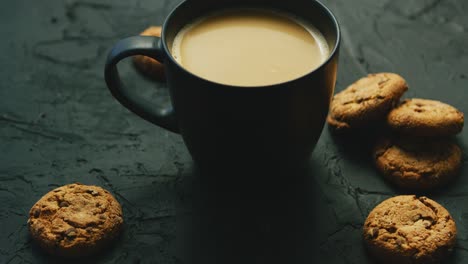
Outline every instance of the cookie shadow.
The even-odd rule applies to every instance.
[[[430,193],[431,195],[438,196],[442,196],[448,193],[453,193],[464,192],[465,190],[464,186],[467,186],[468,182],[466,178],[461,176],[466,174],[467,170],[468,158],[468,148],[465,142],[460,139],[460,137],[454,137],[452,140],[453,143],[457,144],[460,148],[462,152],[461,163],[457,173],[445,184],[439,188],[437,188]]]
[[[82,257],[77,257],[71,258],[63,257],[52,255],[43,250],[40,246],[35,243],[29,235],[28,239],[31,243],[31,250],[33,255],[36,262],[34,263],[44,263],[57,264],[68,263],[72,264],[91,263],[102,263],[107,261],[112,254],[113,249],[117,248],[120,243],[121,245],[123,235],[121,234],[112,241],[112,242],[94,254],[88,256]]]

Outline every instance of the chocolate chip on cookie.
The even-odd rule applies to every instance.
[[[163,81],[165,80],[164,67],[161,63],[154,59],[147,56],[139,55],[133,57],[133,61],[136,68],[142,73],[146,76],[156,80]],[[143,31],[140,35],[145,36],[152,36],[161,37],[162,28],[158,26],[151,26]]]
[[[422,141],[410,138],[401,139],[389,138],[379,140],[374,149],[374,159],[377,169],[382,172],[386,179],[400,187],[405,189],[420,190],[427,190],[442,185],[451,179],[459,170],[461,164],[462,154],[460,147],[454,143],[448,140],[440,140]]]
[[[55,189],[44,195],[30,210],[28,222],[29,230],[33,239],[43,248],[48,252],[54,255],[69,257],[73,257],[86,256],[96,252],[110,243],[119,233],[123,225],[122,210],[120,205],[116,199],[107,191],[97,186],[88,186],[77,183],[63,186]]]
[[[404,101],[397,107],[390,112],[387,118],[388,125],[394,130],[403,134],[418,136],[451,136],[461,132],[464,124],[464,116],[462,112],[447,104],[435,100],[419,99],[408,99]]]
[[[436,202],[426,197],[417,197],[413,195],[401,195],[385,200],[374,208],[368,216],[364,224],[363,231],[363,237],[370,254],[381,263],[401,263],[424,264],[439,263],[445,259],[450,253],[455,245],[457,230],[455,222],[448,211],[442,206]]]
[[[330,112],[327,118],[328,124],[337,131],[352,129],[364,126],[376,121],[383,120],[390,110],[396,105],[403,94],[408,88],[406,81],[399,75],[392,73],[378,73],[376,74],[370,74],[366,77],[360,79],[333,97],[330,108]]]

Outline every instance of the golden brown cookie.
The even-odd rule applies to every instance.
[[[392,73],[378,73],[376,74],[370,74],[366,77],[360,79],[346,88],[346,89],[336,94],[333,98],[331,103],[329,116],[327,118],[328,124],[337,131],[342,131],[362,127],[371,124],[376,121],[384,120],[389,111],[396,105],[403,94],[408,88],[406,81],[399,75]]]
[[[43,248],[48,252],[54,255],[69,257],[87,256],[95,252],[109,244],[119,233],[123,225],[122,210],[120,205],[116,199],[107,191],[97,186],[89,186],[76,183],[63,186],[55,189],[44,195],[39,201],[34,204],[29,213],[28,225],[32,238]]]
[[[389,181],[402,188],[417,190],[425,190],[442,185],[451,179],[458,171],[461,165],[462,153],[460,147],[448,140],[424,140],[422,141],[411,138],[397,139],[386,138],[379,140],[374,149],[374,160],[377,167]]]
[[[397,264],[424,264],[439,263],[451,253],[456,241],[457,228],[454,220],[446,209],[436,202],[426,197],[417,197],[413,195],[402,195],[385,200],[373,209],[368,216],[363,227],[363,237],[371,255],[381,263]]]
[[[159,81],[164,81],[165,79],[164,68],[163,64],[152,58],[145,56],[141,55],[133,56],[133,61],[136,68],[142,73],[146,76]],[[141,31],[140,35],[145,36],[152,36],[161,37],[162,28],[158,26],[151,26],[142,32]]]
[[[461,132],[464,122],[464,116],[462,112],[447,104],[434,100],[420,99],[414,98],[416,99],[408,99],[404,101],[397,107],[390,112],[387,118],[387,122],[390,127],[396,131],[404,134],[416,136],[450,136]]]

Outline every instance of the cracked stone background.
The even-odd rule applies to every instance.
[[[0,3],[0,180],[0,263],[62,263],[66,261],[48,256],[32,243],[26,225],[29,209],[43,194],[60,185],[76,182],[99,185],[111,191],[123,206],[126,226],[121,238],[111,248],[85,261],[100,263],[371,263],[362,245],[361,228],[368,213],[378,203],[401,192],[385,182],[372,166],[366,141],[350,144],[334,139],[325,128],[307,169],[297,171],[269,172],[266,168],[263,174],[279,180],[280,184],[256,181],[252,172],[234,173],[228,168],[209,173],[220,179],[226,178],[237,179],[236,184],[215,184],[196,169],[180,137],[148,123],[123,108],[110,96],[103,79],[103,67],[107,51],[117,40],[138,33],[148,26],[160,24],[179,0],[92,0],[80,1],[45,0],[37,1],[17,0]],[[324,0],[340,20],[343,35],[337,91],[369,72],[391,71],[399,73],[407,79],[411,88],[405,96],[437,99],[451,104],[468,114],[468,50],[468,2],[463,0],[352,0]],[[466,263],[468,256],[468,181],[467,157],[464,153],[462,172],[449,186],[427,195],[445,206],[455,219],[459,231],[456,249],[448,263]],[[124,80],[158,103],[167,103],[168,94],[164,84],[150,82],[136,73],[127,60],[119,67]],[[466,130],[456,138],[462,149],[467,152],[468,136]]]

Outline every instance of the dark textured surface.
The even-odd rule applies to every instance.
[[[361,228],[367,214],[379,202],[400,192],[387,184],[372,166],[366,147],[335,141],[325,129],[306,170],[295,173],[291,171],[282,173],[279,184],[258,184],[248,173],[235,175],[240,180],[235,184],[208,184],[194,167],[180,137],[143,121],[116,103],[107,90],[102,75],[106,53],[116,40],[140,32],[149,24],[159,24],[178,1],[163,0],[99,1],[19,0],[3,2],[0,9],[0,154],[0,263],[37,263],[64,262],[49,257],[31,243],[26,224],[29,208],[44,194],[56,186],[78,181],[87,184],[97,184],[111,191],[122,204],[126,223],[125,231],[114,247],[93,258],[99,263],[310,263],[371,263],[362,247]],[[461,0],[380,1],[370,0],[324,0],[337,15],[344,32],[337,91],[368,72],[395,71],[407,79],[410,89],[406,96],[442,100],[467,113],[468,55],[466,48],[468,41],[468,2]],[[464,153],[462,172],[449,186],[428,196],[445,206],[457,223],[459,231],[456,249],[449,263],[465,263],[468,258],[468,180],[467,157]],[[167,101],[167,91],[162,84],[153,84],[136,74],[131,64],[127,62],[120,67],[125,80],[156,100]],[[468,149],[468,135],[466,131],[457,137],[464,152]],[[230,167],[210,174],[222,179],[230,174]]]

